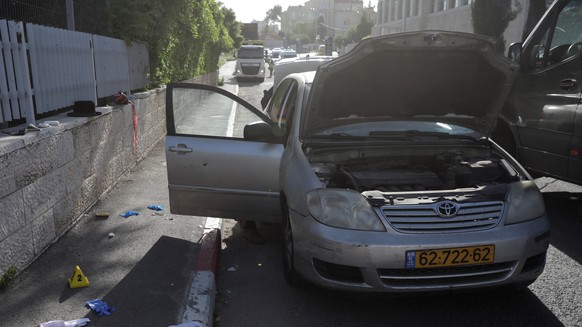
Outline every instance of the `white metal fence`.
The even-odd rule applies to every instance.
[[[36,114],[44,114],[71,106],[78,100],[90,100],[97,103],[97,99],[106,97],[122,92],[129,92],[145,87],[148,81],[149,59],[145,45],[137,43],[128,44],[121,40],[95,35],[36,25],[4,20],[0,20],[0,124],[25,118],[27,123],[34,123]]]

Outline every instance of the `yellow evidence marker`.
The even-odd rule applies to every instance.
[[[79,266],[76,266],[76,267],[72,276],[68,281],[69,283],[70,288],[73,288],[86,287],[90,285],[87,277],[84,275]]]

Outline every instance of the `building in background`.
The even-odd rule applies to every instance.
[[[447,30],[474,33],[471,14],[472,12],[472,5],[475,0],[379,0],[377,7],[377,24],[372,30],[372,35],[375,36],[407,31],[428,30]],[[519,0],[521,10],[515,19],[511,21],[505,32],[504,37],[507,43],[505,48],[507,49],[509,44],[522,41],[522,37],[529,9],[530,0]]]
[[[302,6],[290,6],[281,16],[281,29],[287,36],[296,35],[309,35],[312,41],[321,42],[328,36],[334,37],[342,34],[359,23],[361,16],[365,13],[363,0],[309,0]]]

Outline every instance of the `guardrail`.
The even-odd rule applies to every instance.
[[[149,57],[146,45],[138,43],[127,43],[122,40],[102,36],[19,22],[0,20],[0,124],[26,119],[26,123],[34,123],[37,116],[72,106],[75,101],[88,100],[95,102],[99,99],[114,95],[120,92],[128,92],[144,88],[148,83]]]

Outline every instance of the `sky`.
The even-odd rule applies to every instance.
[[[288,6],[304,5],[307,0],[251,0],[253,1],[245,0],[218,0],[217,2],[223,3],[224,7],[232,9],[235,13],[237,20],[247,24],[254,20],[261,21],[266,17],[266,12],[271,9],[276,5],[280,5],[283,11],[286,11]]]

